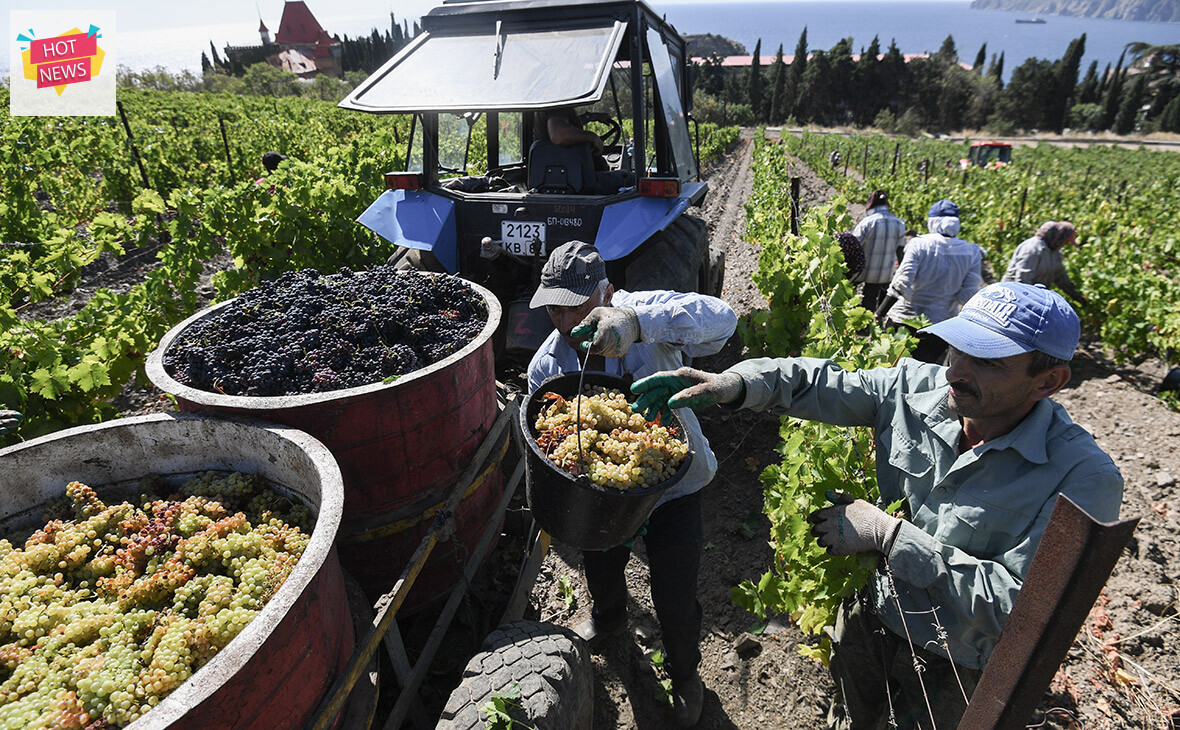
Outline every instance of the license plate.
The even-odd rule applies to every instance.
[[[501,221],[501,239],[504,249],[511,253],[519,255],[534,255],[543,256],[547,254],[546,239],[546,224],[539,222]],[[540,242],[534,251],[534,241]]]

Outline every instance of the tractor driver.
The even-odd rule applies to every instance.
[[[584,128],[584,123],[592,121],[610,124],[614,120],[604,112],[588,112],[580,115],[573,107],[560,107],[537,112],[534,116],[534,139],[549,142],[566,148],[584,142],[590,144],[594,151],[595,170],[604,171],[608,169],[605,159],[603,158],[604,146],[602,139],[595,133]]]

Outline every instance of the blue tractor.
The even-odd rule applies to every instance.
[[[342,107],[366,112],[413,115],[404,171],[386,173],[386,190],[357,220],[400,248],[390,260],[397,265],[453,273],[488,287],[503,303],[506,314],[498,345],[509,356],[528,357],[552,329],[545,311],[527,308],[549,251],[570,240],[590,241],[603,253],[612,282],[628,290],[666,289],[721,294],[725,253],[709,247],[705,222],[687,211],[705,200],[708,184],[701,181],[690,128],[690,70],[683,38],[645,3],[635,0],[470,0],[443,3],[422,18],[420,35],[339,103]],[[601,153],[588,142],[563,147],[548,140],[539,126],[553,113],[592,118],[603,145]]]

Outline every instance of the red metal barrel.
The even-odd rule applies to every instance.
[[[343,487],[340,472],[328,449],[304,433],[284,427],[184,414],[155,414],[65,430],[0,450],[0,534],[30,526],[51,499],[60,498],[65,484],[74,480],[88,484],[106,501],[137,498],[141,478],[154,474],[179,482],[193,473],[210,469],[258,473],[307,505],[317,517],[310,542],[289,578],[250,624],[210,661],[148,713],[128,726],[128,730],[225,728],[235,730],[301,729],[309,722],[354,649],[354,635],[344,581],[334,543],[342,509]]]
[[[336,458],[344,477],[344,513],[338,540],[342,562],[372,598],[388,591],[405,566],[440,505],[486,436],[498,414],[492,340],[501,316],[500,304],[488,290],[464,281],[485,299],[489,320],[470,344],[443,360],[388,383],[378,383],[330,392],[276,397],[233,396],[194,389],[177,382],[163,368],[163,354],[183,329],[231,302],[225,302],[198,313],[173,328],[147,360],[147,376],[158,387],[176,397],[180,409],[240,413],[304,430],[324,443]],[[409,614],[449,592],[461,574],[463,556],[475,546],[502,493],[504,481],[497,461],[478,478],[457,511],[455,541],[437,546],[401,610]]]

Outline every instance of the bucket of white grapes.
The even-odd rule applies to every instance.
[[[560,542],[585,550],[603,550],[618,546],[634,537],[663,495],[686,475],[693,456],[683,422],[673,413],[673,423],[652,423],[630,410],[629,379],[597,372],[584,373],[581,397],[577,397],[581,372],[553,376],[542,383],[526,400],[520,422],[526,454],[526,490],[529,507],[537,524]]]

